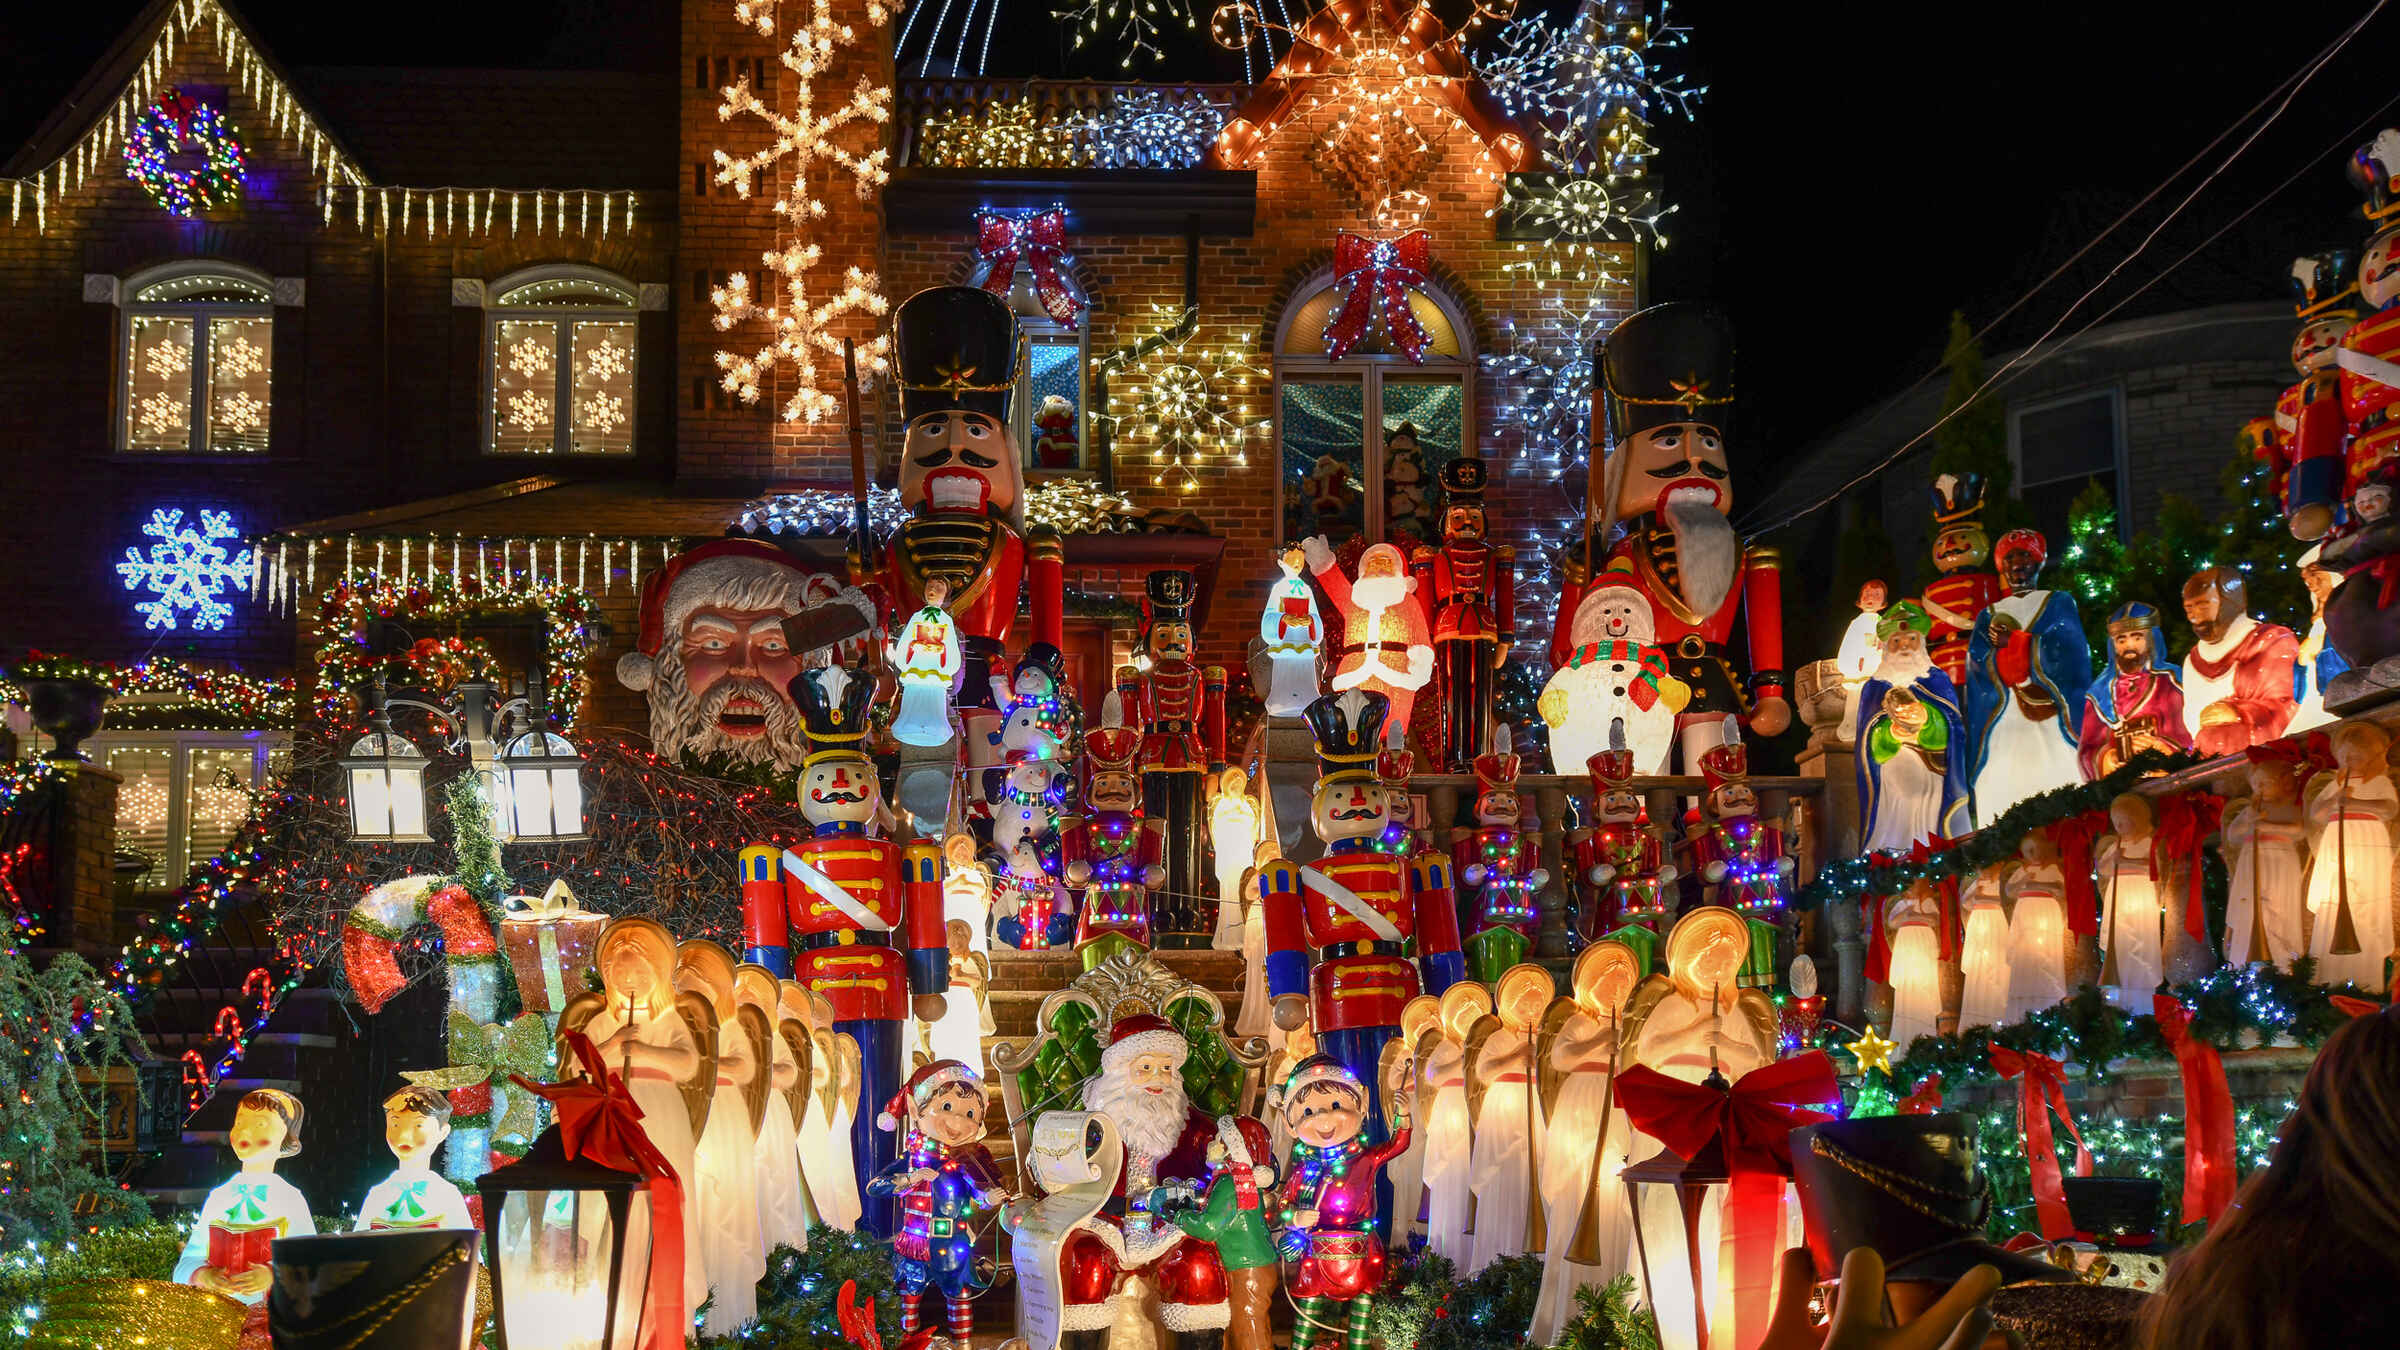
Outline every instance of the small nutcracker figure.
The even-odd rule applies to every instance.
[[[981,1077],[965,1063],[944,1058],[921,1065],[874,1119],[879,1131],[905,1133],[898,1158],[868,1183],[869,1196],[896,1200],[903,1218],[890,1243],[901,1304],[902,1350],[920,1350],[931,1341],[930,1328],[920,1329],[919,1299],[930,1285],[945,1297],[949,1338],[960,1348],[972,1346],[975,1237],[967,1221],[1009,1199],[997,1165],[983,1144],[986,1097]]]
[[[1625,942],[1641,960],[1636,978],[1646,973],[1671,909],[1669,887],[1678,875],[1663,831],[1650,821],[1643,798],[1630,784],[1636,772],[1635,753],[1625,746],[1621,724],[1611,724],[1612,748],[1589,756],[1588,767],[1595,794],[1597,825],[1575,841],[1573,853],[1578,874],[1591,889],[1586,912],[1578,916],[1578,934],[1584,942],[1596,941],[1606,936]]]
[[[1415,760],[1403,727],[1387,723],[1383,748],[1375,759],[1376,778],[1384,790],[1390,817],[1378,845],[1387,852],[1403,858],[1412,857],[1427,846],[1420,835],[1420,826],[1426,824],[1429,812],[1411,789]]]
[[[2255,445],[2252,453],[2270,467],[2273,484],[2295,538],[2317,539],[2332,525],[2342,485],[2346,429],[2342,393],[2353,378],[2341,369],[2338,356],[2358,319],[2356,272],[2352,251],[2341,248],[2294,259],[2289,270],[2295,313],[2302,322],[2292,341],[2290,356],[2299,380],[2279,396],[2263,445]]]
[[[1782,830],[1759,817],[1757,796],[1749,781],[1746,746],[1732,728],[1727,729],[1727,741],[1702,757],[1701,767],[1706,789],[1702,818],[1691,842],[1692,857],[1703,880],[1716,888],[1711,903],[1735,910],[1748,922],[1750,947],[1737,981],[1743,987],[1770,987],[1777,977],[1776,946],[1786,905],[1786,889],[1797,864],[1787,853]]]
[[[1354,690],[1318,699],[1308,710],[1322,773],[1312,797],[1311,823],[1326,847],[1325,857],[1305,866],[1278,859],[1262,864],[1258,875],[1267,928],[1266,968],[1278,1024],[1291,1031],[1312,1023],[1319,1043],[1375,1095],[1383,1047],[1398,1033],[1403,1007],[1422,991],[1438,994],[1465,975],[1447,859],[1433,853],[1403,860],[1377,847],[1391,818],[1387,795],[1373,769],[1390,703],[1377,693]],[[1388,1218],[1389,1194],[1380,1201]]]
[[[1513,549],[1489,543],[1484,501],[1487,473],[1482,459],[1465,455],[1442,466],[1440,477],[1446,503],[1440,545],[1418,545],[1412,559],[1416,596],[1431,615],[1439,705],[1442,715],[1444,762],[1451,772],[1462,772],[1485,750],[1496,668],[1505,661],[1513,639]]]
[[[1148,574],[1145,599],[1148,670],[1129,665],[1118,671],[1118,688],[1129,723],[1140,726],[1139,757],[1144,809],[1164,837],[1165,899],[1155,916],[1159,946],[1205,947],[1214,930],[1214,908],[1207,904],[1205,815],[1202,809],[1203,776],[1224,761],[1224,669],[1194,666],[1191,612],[1197,596],[1193,573],[1169,568]]]
[[[2386,128],[2352,154],[2348,172],[2352,183],[2366,196],[2360,212],[2373,230],[2358,258],[2356,296],[2366,313],[2344,331],[2332,364],[2338,366],[2342,413],[2348,434],[2346,461],[2339,486],[2329,478],[2315,484],[2323,491],[2322,509],[2305,520],[2295,513],[2291,523],[2297,537],[2314,538],[2301,532],[2303,524],[2314,524],[2319,535],[2333,524],[2333,491],[2348,492],[2400,452],[2400,348],[2400,248],[2400,193],[2394,189],[2394,173],[2400,169],[2400,130]],[[2332,283],[2336,302],[2346,297],[2338,273]],[[2311,341],[2312,325],[2295,345],[2296,362],[2301,343]]]
[[[1957,688],[1965,689],[1970,637],[1979,615],[2004,593],[1999,576],[1988,567],[1992,545],[1982,522],[1985,484],[1978,474],[1944,474],[1935,477],[1932,489],[1936,535],[1931,551],[1939,577],[1925,588],[1919,604],[1933,623],[1926,643],[1933,662]]]
[[[1087,813],[1063,832],[1060,849],[1062,872],[1068,885],[1081,891],[1074,942],[1088,970],[1122,948],[1149,949],[1153,936],[1151,891],[1165,881],[1164,848],[1159,832],[1144,817],[1136,768],[1144,738],[1130,727],[1104,726],[1086,734],[1084,764],[1088,779],[1084,795]]]
[[[1371,1343],[1374,1296],[1384,1277],[1385,1253],[1376,1217],[1376,1197],[1385,1164],[1406,1150],[1411,1135],[1410,1090],[1404,1082],[1391,1100],[1391,1132],[1380,1144],[1370,1140],[1372,1096],[1364,1079],[1332,1055],[1318,1055],[1298,1065],[1278,1094],[1278,1108],[1293,1139],[1281,1200],[1284,1254],[1299,1261],[1290,1289],[1298,1310],[1292,1350],[1306,1350],[1318,1342],[1338,1304],[1347,1313],[1343,1350],[1366,1350]]]
[[[1478,792],[1474,807],[1477,827],[1457,840],[1452,851],[1456,875],[1463,887],[1475,888],[1466,912],[1471,935],[1465,941],[1471,978],[1488,983],[1524,960],[1537,936],[1539,919],[1534,897],[1550,876],[1537,862],[1538,831],[1523,821],[1523,803],[1516,790],[1521,761],[1510,749],[1508,727],[1501,726],[1494,732],[1493,751],[1473,760]]]
[[[880,785],[862,747],[873,686],[840,666],[803,672],[792,688],[811,747],[799,785],[800,812],[814,827],[814,836],[783,852],[780,861],[798,983],[829,998],[834,1014],[833,1030],[855,1039],[862,1053],[864,1101],[888,1098],[903,1078],[907,1017],[937,1022],[946,1010],[948,972],[939,848],[927,841],[904,846],[868,833],[878,813]],[[879,1135],[863,1111],[852,1123],[851,1144],[861,1186],[892,1162],[895,1141]],[[877,1234],[889,1236],[895,1216],[888,1201],[871,1205],[867,1218]],[[896,933],[907,949],[895,950]]]

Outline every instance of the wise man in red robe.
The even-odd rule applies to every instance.
[[[2157,609],[2138,600],[2120,605],[2108,621],[2110,668],[2089,685],[2079,728],[2079,760],[2086,779],[2102,778],[2136,754],[2149,749],[2189,751],[2193,746],[2185,722],[2180,671],[2167,654]]]
[[[2197,639],[2183,664],[2184,721],[2197,751],[2212,756],[2238,753],[2250,746],[2279,738],[2296,710],[2295,669],[2298,657],[2298,637],[2288,628],[2260,621],[2247,613],[2246,583],[2240,570],[2229,567],[2209,567],[2186,581],[2182,600]]]

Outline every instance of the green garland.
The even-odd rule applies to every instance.
[[[1523,1342],[1537,1304],[1542,1275],[1540,1255],[1517,1255],[1497,1259],[1469,1280],[1459,1281],[1455,1265],[1440,1255],[1426,1252],[1396,1256],[1390,1263],[1371,1315],[1375,1337],[1386,1347],[1405,1347],[1409,1350],[1511,1350]]]
[[[1604,1286],[1583,1286],[1576,1291],[1577,1311],[1557,1342],[1558,1350],[1659,1350],[1659,1337],[1655,1319],[1648,1310],[1633,1302],[1637,1284],[1631,1274],[1620,1274]]]
[[[115,701],[139,694],[172,700],[167,706],[143,703],[112,702],[107,723],[111,730],[161,730],[207,728],[288,728],[293,724],[298,703],[294,679],[252,677],[235,670],[205,666],[166,655],[151,656],[128,666],[106,661],[86,662],[70,656],[34,650],[0,679],[0,698],[23,704],[26,700],[23,683],[41,679],[87,679],[104,687]]]
[[[0,1264],[0,1326],[6,1328],[8,1344],[22,1344],[41,1319],[44,1298],[53,1290],[95,1281],[119,1279],[170,1279],[184,1243],[186,1223],[145,1221],[62,1239],[15,1243]],[[319,1231],[340,1231],[320,1226]]]
[[[2181,1246],[2197,1239],[2205,1226],[2180,1224],[2184,1175],[2184,1122],[2178,1115],[2135,1119],[2107,1115],[2079,1123],[2093,1156],[2095,1175],[2152,1178],[2163,1182],[2160,1236]],[[2002,1241],[2021,1232],[2039,1232],[2021,1129],[2014,1110],[1983,1111],[1977,1119],[1975,1147],[1979,1165],[1991,1184],[1993,1199],[1985,1230],[1993,1241]],[[2237,1107],[2235,1129],[2236,1175],[2244,1177],[2268,1161],[2282,1126],[2296,1104],[2288,1100],[2273,1105],[2255,1104]],[[2073,1140],[2060,1131],[2055,1140],[2063,1170],[2073,1166]]]
[[[811,1350],[844,1345],[848,1339],[836,1316],[836,1300],[845,1282],[855,1282],[855,1298],[862,1308],[871,1300],[885,1350],[899,1350],[900,1307],[889,1244],[864,1233],[839,1230],[811,1224],[805,1251],[779,1246],[768,1256],[768,1273],[758,1287],[758,1320],[728,1337],[693,1337],[697,1350]]]
[[[608,630],[595,599],[585,591],[548,582],[536,586],[510,575],[447,575],[399,580],[366,570],[328,590],[310,625],[309,640],[314,649],[312,703],[318,715],[339,726],[356,725],[355,687],[390,663],[365,645],[365,632],[371,621],[452,625],[519,614],[537,616],[545,626],[548,716],[555,727],[569,731],[590,687],[586,667]],[[468,650],[436,643],[427,653],[444,661],[473,660]]]

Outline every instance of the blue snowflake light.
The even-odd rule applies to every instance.
[[[230,552],[224,541],[239,539],[228,511],[199,511],[197,526],[185,523],[183,509],[156,508],[141,533],[153,540],[146,558],[138,548],[128,547],[116,567],[128,591],[149,591],[153,597],[134,603],[149,629],[177,630],[181,616],[188,614],[193,630],[221,630],[233,609],[226,592],[246,582],[253,567],[252,551]]]

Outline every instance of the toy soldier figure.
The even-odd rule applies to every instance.
[[[2317,539],[2332,525],[2342,487],[2346,438],[2342,391],[2351,378],[2339,368],[2339,354],[2358,319],[2356,274],[2352,252],[2342,248],[2294,259],[2289,272],[2296,316],[2302,321],[2291,345],[2291,361],[2300,378],[2277,398],[2267,447],[2254,446],[2253,454],[2268,464],[2291,530],[2297,538]]]
[[[1925,587],[1920,603],[1931,624],[1926,645],[1933,662],[1959,690],[1965,689],[1970,640],[1978,617],[2003,594],[1999,575],[1988,567],[1992,545],[1981,521],[1985,486],[1979,474],[1944,474],[1937,476],[1932,487],[1936,533],[1931,552],[1939,577]]]
[[[2335,358],[2348,439],[2347,460],[2341,484],[2325,481],[2325,511],[2305,522],[2296,513],[2291,522],[2294,533],[2303,539],[2317,536],[2299,533],[2304,523],[2316,523],[2318,535],[2333,524],[2331,491],[2350,491],[2373,476],[2378,466],[2400,454],[2400,418],[2393,410],[2400,402],[2400,282],[2400,194],[2394,190],[2394,173],[2400,170],[2400,130],[2385,128],[2352,155],[2348,172],[2353,183],[2367,196],[2361,213],[2374,229],[2359,258],[2356,294],[2366,313],[2345,331]],[[2303,330],[2302,342],[2314,341],[2312,328]]]
[[[1206,947],[1214,929],[1214,907],[1207,904],[1205,818],[1201,805],[1204,776],[1224,761],[1224,669],[1194,666],[1191,611],[1195,598],[1195,578],[1189,570],[1169,569],[1148,574],[1145,598],[1149,670],[1121,666],[1117,683],[1128,723],[1141,727],[1139,760],[1145,813],[1165,837],[1165,896],[1154,916],[1162,947]]]
[[[1770,987],[1777,978],[1776,947],[1785,901],[1785,888],[1797,864],[1786,852],[1782,831],[1759,818],[1757,795],[1749,783],[1746,746],[1730,728],[1727,741],[1701,757],[1705,790],[1702,819],[1691,843],[1692,859],[1702,879],[1716,888],[1711,903],[1735,910],[1748,922],[1750,949],[1737,980],[1744,987]]]
[[[1678,302],[1647,308],[1623,320],[1600,347],[1594,363],[1606,407],[1606,447],[1594,447],[1585,554],[1565,568],[1550,655],[1554,669],[1568,664],[1584,595],[1607,569],[1628,571],[1656,614],[1656,643],[1667,651],[1671,673],[1692,688],[1692,698],[1677,721],[1686,766],[1719,740],[1726,714],[1740,715],[1760,736],[1778,735],[1789,723],[1781,627],[1780,558],[1770,547],[1742,546],[1727,517],[1733,503],[1727,433],[1734,402],[1734,346],[1729,321],[1712,305]],[[1732,645],[1737,624],[1746,628],[1748,679],[1741,678]]]
[[[1539,919],[1533,896],[1548,880],[1548,872],[1538,866],[1538,829],[1522,822],[1523,803],[1515,789],[1522,761],[1511,751],[1506,726],[1495,731],[1493,752],[1476,757],[1473,767],[1479,790],[1473,807],[1478,827],[1463,834],[1454,846],[1455,875],[1460,886],[1473,889],[1469,910],[1472,932],[1464,944],[1470,959],[1469,975],[1480,982],[1495,982],[1503,972],[1524,960],[1537,936]]]
[[[814,836],[782,852],[781,867],[797,982],[827,997],[834,1009],[834,1030],[851,1036],[860,1046],[863,1064],[862,1101],[883,1102],[899,1089],[904,1073],[907,1017],[935,1023],[947,1009],[948,962],[939,847],[927,841],[903,846],[867,833],[879,807],[880,783],[862,748],[873,684],[843,667],[806,670],[791,685],[811,747],[799,783],[800,812],[814,827]],[[891,1165],[897,1148],[892,1135],[874,1129],[871,1114],[860,1112],[852,1124],[852,1156],[861,1188]],[[890,1200],[871,1202],[866,1217],[878,1236],[890,1237],[895,1216]],[[906,951],[895,950],[895,932]]]
[[[1611,936],[1632,945],[1647,970],[1668,917],[1672,898],[1667,889],[1679,873],[1669,858],[1662,831],[1648,820],[1644,799],[1630,786],[1636,770],[1635,754],[1624,745],[1621,723],[1611,727],[1613,748],[1590,756],[1587,764],[1593,785],[1598,823],[1591,831],[1573,842],[1573,857],[1578,876],[1593,889],[1587,912],[1579,916],[1578,934],[1586,943]]]
[[[1428,847],[1420,834],[1420,825],[1431,823],[1423,818],[1431,814],[1421,799],[1410,791],[1415,759],[1403,729],[1387,723],[1383,748],[1376,758],[1376,778],[1385,790],[1390,817],[1381,842],[1384,850],[1404,858],[1411,857]]]
[[[1062,873],[1068,885],[1081,891],[1075,941],[1087,969],[1096,967],[1115,951],[1128,946],[1148,950],[1152,941],[1152,890],[1165,880],[1160,833],[1144,819],[1136,766],[1144,737],[1130,727],[1104,726],[1086,733],[1084,762],[1088,780],[1084,795],[1087,814],[1064,832],[1060,846]]]
[[[1465,974],[1447,860],[1435,853],[1404,860],[1376,847],[1390,821],[1390,804],[1374,770],[1389,702],[1373,691],[1352,690],[1318,698],[1307,710],[1322,771],[1310,803],[1312,826],[1326,847],[1325,856],[1305,866],[1278,859],[1262,866],[1259,877],[1267,937],[1266,971],[1277,1023],[1288,1031],[1312,1024],[1318,1043],[1379,1096],[1380,1057],[1398,1031],[1403,1007],[1422,991],[1438,995]],[[1376,1102],[1372,1127],[1380,1132],[1383,1113]],[[1389,1220],[1388,1186],[1381,1210]]]
[[[1484,504],[1486,473],[1483,459],[1465,455],[1443,466],[1440,477],[1446,503],[1441,544],[1417,546],[1412,559],[1418,599],[1431,614],[1445,766],[1452,772],[1463,772],[1485,750],[1496,668],[1505,660],[1513,638],[1513,548],[1490,544]]]
[[[991,674],[1011,633],[1021,585],[1028,579],[1034,640],[1061,645],[1063,554],[1054,530],[1024,526],[1022,460],[1007,425],[1017,345],[1015,321],[1004,299],[976,287],[948,286],[921,290],[900,305],[894,319],[899,387],[906,426],[898,482],[902,502],[912,515],[893,538],[883,577],[888,603],[903,615],[923,610],[928,580],[947,583],[945,607],[957,626],[962,653],[961,704],[988,707]]]

